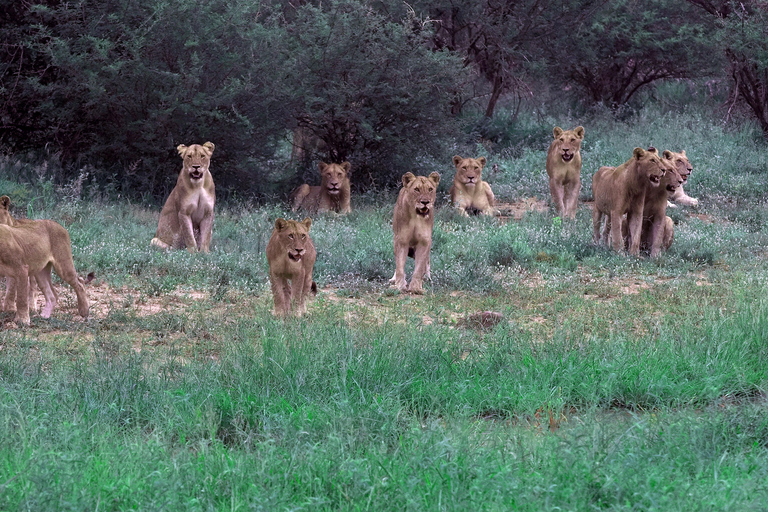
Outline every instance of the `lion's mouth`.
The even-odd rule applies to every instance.
[[[673,193],[676,191],[677,186],[670,184],[666,186],[666,188],[668,192]]]
[[[327,189],[328,193],[332,195],[336,195],[340,193],[340,189],[338,188],[328,187]]]
[[[660,181],[660,176],[655,175],[651,175],[649,178],[649,181],[653,184],[657,186],[659,185]]]
[[[203,176],[203,172],[198,170],[197,170],[189,172],[189,175],[192,180],[198,180],[202,178]]]
[[[298,262],[301,261],[302,257],[302,254],[297,252],[298,253],[294,253],[290,251],[289,250],[288,256],[290,260]]]
[[[417,214],[421,216],[428,217],[430,212],[430,208],[428,206],[424,206],[420,208],[416,208],[416,210]]]
[[[562,155],[562,159],[564,162],[568,162],[572,160],[574,156],[574,154],[572,153],[565,153]]]

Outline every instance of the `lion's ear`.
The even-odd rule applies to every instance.
[[[459,164],[463,159],[461,156],[457,155],[455,155],[452,160],[455,166],[458,166]]]
[[[664,150],[662,154],[664,159],[671,160],[673,160],[674,157],[671,151],[667,150]]]
[[[284,229],[288,226],[288,221],[282,218],[277,218],[275,222],[275,227],[278,231],[282,231]]]
[[[8,196],[4,195],[0,198],[0,205],[3,209],[8,210],[10,205],[11,200]]]
[[[404,187],[405,187],[416,178],[414,174],[410,172],[406,172],[402,177],[402,183]]]
[[[556,139],[562,134],[564,130],[558,126],[555,126],[553,130],[553,134],[555,139]]]
[[[480,163],[481,167],[484,167],[487,161],[485,157],[480,157],[476,160]]]
[[[351,173],[351,166],[350,162],[346,161],[340,164],[341,166],[348,175],[352,174]]]
[[[205,142],[203,145],[203,147],[207,148],[210,152],[211,153],[214,151],[215,147],[215,145],[211,142]]]
[[[686,156],[685,151],[686,150],[682,150],[680,153],[680,155],[684,157]]]
[[[574,130],[575,134],[580,138],[583,139],[584,135],[584,131],[585,131],[583,126],[577,126]]]
[[[302,224],[306,227],[307,231],[309,231],[312,223],[312,219],[308,217],[307,217],[300,223]]]
[[[643,148],[637,147],[633,150],[633,157],[639,160],[641,158],[646,154],[646,152]]]
[[[181,144],[176,147],[179,154],[179,155],[183,157],[185,153],[188,148],[186,145]]]
[[[318,161],[318,168],[320,172],[321,173],[325,171],[329,164],[327,164],[324,162],[320,161],[319,163]]]
[[[428,178],[437,186],[440,180],[440,176],[439,173],[435,172],[432,172],[429,176]]]

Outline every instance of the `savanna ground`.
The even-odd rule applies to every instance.
[[[53,510],[768,510],[768,302],[767,158],[765,145],[752,127],[724,132],[719,123],[693,114],[643,113],[628,122],[559,119],[540,122],[540,138],[528,148],[475,148],[490,159],[485,175],[510,218],[462,218],[440,201],[432,251],[432,280],[424,297],[395,293],[386,283],[394,269],[391,241],[392,191],[354,198],[352,215],[315,217],[311,232],[319,252],[314,276],[321,289],[304,319],[273,319],[264,250],[276,216],[291,216],[283,203],[219,207],[211,254],[168,253],[149,249],[160,209],[73,193],[75,188],[15,180],[29,163],[13,158],[2,160],[1,192],[12,195],[19,214],[56,219],[70,229],[77,270],[98,275],[88,289],[92,318],[86,324],[77,316],[72,290],[59,283],[62,300],[50,321],[33,315],[31,328],[16,329],[4,313],[0,347],[0,510]],[[686,151],[695,169],[685,191],[701,200],[701,207],[668,210],[677,225],[672,250],[658,260],[628,258],[591,245],[590,177],[598,166],[626,161],[635,146]],[[575,223],[562,222],[544,207],[548,197],[544,160],[552,125],[585,125],[582,203]],[[442,172],[444,194],[453,176],[449,156]]]

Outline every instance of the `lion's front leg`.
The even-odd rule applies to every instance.
[[[178,215],[180,234],[188,251],[192,253],[197,252],[197,244],[194,237],[194,229],[192,220],[190,215],[180,211]]]
[[[666,216],[664,215],[655,215],[650,228],[650,237],[651,243],[650,256],[653,258],[658,257],[663,239],[664,223]]]
[[[275,315],[282,317],[286,316],[290,310],[290,288],[288,287],[287,280],[274,274],[270,274],[270,281],[274,304],[274,309]]]
[[[564,209],[565,211],[563,196],[563,187],[562,183],[558,183],[555,179],[550,179],[549,183],[550,189],[553,205],[558,215],[564,215]]]
[[[407,290],[407,283],[405,277],[405,267],[408,251],[408,245],[400,244],[395,243],[394,247],[395,265],[395,272],[390,282],[397,288],[402,291]]]
[[[199,242],[198,249],[203,252],[209,252],[210,245],[212,236],[212,229],[214,217],[213,210],[212,212],[207,213],[200,223],[200,238]]]
[[[570,182],[564,186],[564,211],[563,216],[571,220],[575,219],[578,208],[578,199],[581,186],[580,179],[574,182]]]
[[[609,229],[613,249],[618,252],[624,252],[624,246],[621,227],[622,217],[618,212],[615,211],[610,214],[610,229],[607,225],[605,229]],[[630,241],[631,239],[631,223],[630,226]]]
[[[632,215],[632,212],[628,212],[627,217],[628,234],[629,242],[628,240],[629,254],[634,256],[638,256],[640,252],[640,248],[642,224],[642,215]],[[618,233],[613,233],[614,249],[617,239],[623,243],[620,223],[617,227],[615,224],[612,228],[618,228]]]
[[[595,203],[593,211],[593,244],[598,245],[600,244],[601,236],[601,225],[603,217],[603,213],[599,209]]]
[[[22,325],[30,325],[29,308],[29,297],[28,293],[29,283],[29,265],[23,264],[18,267],[14,278],[16,282],[16,310],[15,323]]]
[[[423,294],[423,279],[429,264],[429,260],[430,244],[421,244],[416,246],[414,252],[415,266],[411,281],[408,287],[409,291],[416,294]]]
[[[306,283],[305,274],[303,270],[292,276],[291,283],[291,292],[293,304],[292,307],[295,316],[299,317],[306,313],[306,299],[309,289],[304,287]]]

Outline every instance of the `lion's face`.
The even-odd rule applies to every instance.
[[[344,187],[349,184],[349,176],[351,173],[351,165],[348,161],[341,164],[327,164],[321,161],[318,165],[321,176],[321,188],[327,191],[328,195],[335,196],[339,195]]]
[[[5,196],[0,197],[0,225],[4,225],[13,226],[13,219],[9,213],[10,201],[10,197],[3,195]]]
[[[290,261],[300,262],[306,252],[307,246],[312,243],[308,235],[312,220],[310,218],[306,218],[301,222],[279,218],[275,221],[275,230],[281,248],[287,256]]]
[[[584,136],[584,128],[579,126],[571,130],[564,131],[559,127],[555,127],[553,132],[555,143],[555,148],[556,154],[560,157],[563,162],[567,163],[571,161],[576,154],[580,152],[580,146]]]
[[[647,150],[637,147],[633,153],[633,157],[636,159],[639,171],[647,179],[650,186],[654,188],[659,187],[662,179],[667,171],[672,169],[672,165],[664,161],[659,155],[657,150],[651,147]]]
[[[682,183],[685,184],[692,171],[692,167],[685,154],[684,150],[678,153],[667,150],[663,151],[663,158],[670,161],[682,178]]]
[[[664,175],[661,181],[660,186],[665,188],[670,196],[675,193],[678,187],[682,185],[684,181],[679,172],[673,167],[670,167]]]
[[[402,176],[403,186],[406,191],[407,205],[414,208],[417,215],[426,219],[428,219],[432,213],[436,197],[436,189],[440,179],[440,175],[436,172],[431,173],[428,177],[420,176],[417,177],[413,174],[409,172]]]
[[[182,173],[186,173],[190,180],[194,183],[201,181],[209,169],[210,159],[215,147],[212,142],[207,142],[202,145],[194,144],[190,146],[180,145],[176,148],[183,160]]]
[[[453,157],[453,162],[456,168],[456,180],[467,188],[474,188],[481,180],[481,174],[485,164],[486,164],[486,157],[481,157],[477,159],[465,158],[457,155]]]

